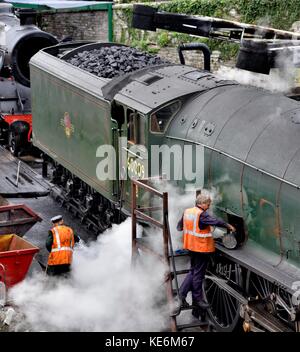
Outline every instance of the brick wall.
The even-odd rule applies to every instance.
[[[43,30],[56,36],[59,40],[67,36],[72,36],[73,40],[85,40],[108,41],[108,18],[107,11],[91,11],[73,12],[67,11],[69,12],[49,13],[43,13],[39,15],[38,25]]]

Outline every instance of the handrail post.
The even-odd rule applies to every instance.
[[[167,277],[166,286],[166,293],[170,308],[170,312],[174,307],[171,306],[174,302],[173,296],[172,279],[170,270],[169,253],[169,237],[170,235],[168,229],[168,193],[164,191],[163,196],[163,237],[164,253],[165,265],[166,265],[168,269],[166,273]],[[171,331],[176,333],[177,329],[176,318],[172,315],[170,318],[170,323]]]
[[[163,194],[163,232],[164,250],[164,255],[167,260],[168,257],[168,233],[166,220],[168,217],[168,194],[169,193],[165,192]]]
[[[132,261],[132,265],[134,265],[136,261],[136,258],[138,253],[137,249],[136,234],[137,230],[136,232],[137,219],[135,211],[136,209],[136,187],[137,187],[134,181],[132,181],[131,184],[132,185],[131,192],[131,198],[132,206],[131,210],[132,226]]]

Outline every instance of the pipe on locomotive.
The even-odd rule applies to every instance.
[[[39,29],[36,25],[36,20],[37,14],[35,10],[29,9],[21,9],[16,12],[17,16],[13,13],[13,6],[10,4],[0,3],[0,35],[1,67],[0,76],[8,75],[8,70],[12,77],[13,76],[16,81],[28,87],[30,86],[29,62],[32,56],[42,49],[49,46],[55,45],[59,42],[54,36]]]
[[[178,51],[180,62],[183,65],[185,65],[185,60],[182,51],[187,50],[198,50],[202,51],[204,58],[204,70],[210,71],[211,68],[210,63],[211,53],[209,48],[206,44],[202,43],[190,43],[188,44],[182,44],[178,46]]]

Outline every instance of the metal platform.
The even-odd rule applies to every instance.
[[[293,282],[299,281],[300,275],[300,269],[289,263],[283,257],[281,261],[278,256],[269,252],[267,257],[265,251],[253,243],[249,240],[246,245],[239,249],[231,250],[225,248],[219,245],[216,245],[217,249],[224,253],[228,257],[247,268],[249,268],[253,271],[269,280],[271,282],[276,282],[284,286],[289,293],[293,294],[295,292],[292,288]]]
[[[48,195],[50,190],[49,185],[43,180],[41,176],[34,172],[30,167],[20,160],[14,157],[4,148],[0,146],[0,195],[6,198],[12,198],[21,197],[25,198],[30,197],[39,197]]]

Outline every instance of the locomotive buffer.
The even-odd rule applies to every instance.
[[[165,264],[167,269],[165,273],[165,280],[167,300],[170,308],[170,330],[173,332],[197,328],[203,331],[207,331],[211,330],[211,323],[206,318],[206,312],[200,314],[201,320],[196,318],[191,321],[191,317],[187,317],[185,311],[196,308],[190,305],[188,308],[174,309],[176,306],[176,302],[179,298],[178,276],[184,274],[188,273],[189,269],[177,270],[176,266],[175,259],[184,258],[188,254],[174,254],[168,218],[168,192],[160,192],[148,184],[148,179],[142,181],[132,180],[131,185],[131,194],[132,206],[131,210],[132,224],[132,264],[136,266],[140,250],[155,256]],[[163,252],[159,253],[151,247],[150,241],[145,238],[137,238],[137,230],[136,228],[138,220],[154,225],[162,230],[163,240]],[[137,187],[138,187],[160,198],[162,202],[162,206],[145,207],[141,208],[137,203]],[[162,221],[159,221],[147,214],[160,210],[163,211]],[[186,265],[188,261],[184,260],[183,264]]]

